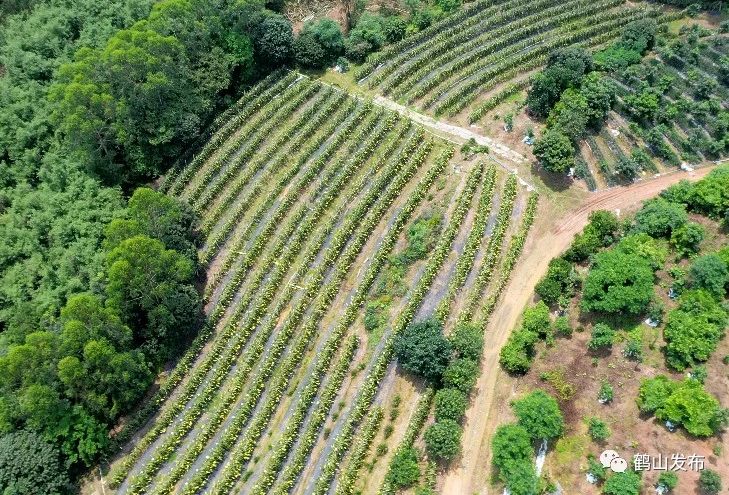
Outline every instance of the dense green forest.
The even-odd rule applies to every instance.
[[[284,2],[251,0],[113,0],[108,2],[52,0],[5,1],[0,9],[0,329],[0,490],[5,494],[67,492],[78,475],[108,453],[109,431],[146,393],[160,369],[181,352],[202,321],[201,298],[193,285],[203,274],[197,260],[197,220],[187,206],[144,187],[137,189],[192,153],[216,126],[215,117],[233,104],[249,85],[276,69],[294,65],[316,70],[337,63],[346,68],[345,55],[352,61],[427,26],[457,8],[460,2],[411,3],[409,12],[366,13],[362,2],[349,16],[349,37],[331,20],[308,22],[296,37],[289,22],[280,12]]]

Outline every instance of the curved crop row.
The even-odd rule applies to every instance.
[[[224,152],[217,159],[208,161],[198,171],[186,189],[179,195],[189,203],[198,214],[202,213],[205,204],[200,199],[201,195],[211,189],[215,191],[227,183],[243,164],[249,158],[257,151],[259,147],[280,122],[288,119],[304,104],[324,89],[323,85],[306,81],[290,87],[279,96],[275,98],[243,126],[240,131],[240,136],[232,141],[228,151]]]
[[[457,261],[454,273],[450,281],[446,294],[439,303],[435,311],[435,315],[443,324],[450,314],[451,304],[455,297],[457,292],[463,285],[472,269],[475,258],[485,232],[491,210],[492,198],[496,180],[496,170],[494,166],[490,166],[487,172],[473,225],[465,244],[463,252]]]
[[[256,86],[250,90],[249,94],[256,97],[244,105],[240,112],[236,114],[220,132],[213,136],[210,146],[205,146],[198,155],[180,171],[175,180],[168,188],[166,192],[172,195],[178,195],[203,164],[210,159],[227,149],[227,141],[231,134],[243,125],[249,117],[269,103],[274,96],[299,81],[299,77],[294,73],[289,73],[274,84],[263,91],[258,92],[262,87]]]
[[[267,466],[257,490],[265,490],[275,481],[278,471],[282,468],[291,447],[312,403],[316,398],[318,387],[334,354],[349,327],[354,323],[359,312],[361,302],[374,281],[376,275],[381,269],[384,256],[380,254],[383,248],[381,247],[356,291],[347,308],[324,345],[317,353],[315,367],[311,374],[311,380],[301,394],[301,398],[283,436]],[[415,152],[422,139],[422,132],[413,137],[401,151],[396,162],[405,167],[402,175],[390,185],[383,196],[385,200],[378,209],[369,213],[368,225],[373,229],[377,222],[425,160],[430,150],[428,143]],[[301,437],[299,447],[288,466],[303,464],[308,452],[308,439],[315,439],[322,422],[326,419],[326,412],[330,407],[320,402],[318,408],[320,412],[314,414],[314,418],[306,432]],[[231,471],[235,473],[241,471],[234,458],[231,462],[236,468]],[[388,239],[393,237],[400,231],[396,229],[388,232]],[[252,445],[249,441],[247,458],[252,452]],[[388,249],[391,244],[388,242],[382,245]],[[317,322],[311,322],[315,326]],[[226,486],[225,481],[221,485]]]
[[[181,428],[177,430],[176,435],[169,437],[162,450],[163,455],[155,456],[154,461],[150,462],[145,466],[145,470],[137,476],[133,485],[133,492],[139,487],[146,486],[152,479],[151,475],[175,452],[175,448],[181,438],[187,434],[194,424],[192,420],[183,421]],[[246,366],[240,366],[236,371],[241,390],[246,381],[247,375],[244,370],[251,371],[259,355],[256,351],[265,345],[266,338],[257,346],[253,346],[246,354],[251,357],[247,360]],[[388,126],[386,124],[380,132],[370,135],[365,145],[366,151],[350,159],[351,165],[349,169],[350,174],[366,158],[376,142],[381,138]],[[213,426],[221,423],[229,413],[230,409],[233,405],[233,401],[227,399],[224,405],[215,416],[216,421],[210,421],[206,427],[207,437],[213,436],[214,431]],[[165,477],[167,485],[175,481],[177,476],[182,476],[185,463],[179,460],[171,473]],[[265,242],[259,243],[260,249],[249,251],[249,264],[253,263],[253,257],[257,257]],[[198,417],[204,411],[207,404],[199,402],[200,406],[194,411],[194,417]],[[197,457],[195,448],[186,452],[185,459]],[[204,441],[196,439],[196,446],[201,450],[207,442],[206,437]],[[215,386],[206,388],[210,391],[211,398],[215,396],[219,384]],[[337,195],[342,191],[336,187],[331,187],[332,194]],[[369,128],[365,127],[356,136],[364,136]],[[265,229],[258,239],[263,239],[268,235]],[[324,207],[331,201],[326,199],[321,202]],[[389,123],[394,124],[395,118],[391,117]],[[345,178],[350,176],[345,171]],[[231,394],[235,397],[239,394]],[[320,213],[323,207],[317,212]]]

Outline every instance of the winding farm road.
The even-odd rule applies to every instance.
[[[635,208],[639,203],[656,195],[662,190],[682,179],[699,180],[711,171],[713,165],[690,172],[674,172],[625,187],[613,188],[586,196],[583,203],[561,218],[551,217],[545,210],[546,202],[542,203],[532,233],[529,237],[522,256],[502,297],[488,324],[486,332],[486,346],[481,364],[481,374],[476,386],[477,393],[466,414],[463,437],[463,452],[460,460],[439,480],[438,493],[444,495],[489,494],[490,438],[497,425],[491,413],[493,407],[504,407],[504,404],[494,404],[494,394],[497,378],[499,352],[519,318],[523,309],[532,298],[533,288],[544,273],[550,260],[565,250],[575,236],[587,223],[589,213],[596,210],[629,210]]]

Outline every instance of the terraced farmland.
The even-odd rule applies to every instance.
[[[370,58],[354,75],[361,83],[392,98],[439,115],[453,116],[468,109],[469,121],[478,121],[484,113],[509,96],[527,87],[532,73],[545,63],[548,53],[556,48],[573,45],[589,48],[601,45],[617,37],[622,26],[633,20],[660,15],[655,9],[630,7],[622,0],[575,0],[559,3],[543,0],[521,0],[513,3],[497,0],[479,0],[440,22],[383,50]]]
[[[109,476],[118,494],[269,493],[352,493],[364,460],[371,455],[371,441],[383,424],[380,406],[388,400],[394,337],[412,322],[434,315],[450,330],[459,319],[485,323],[518,258],[536,208],[536,197],[495,164],[477,159],[466,160],[449,144],[395,113],[292,72],[274,74],[252,89],[219,122],[219,127],[196,157],[167,176],[161,189],[188,202],[201,215],[204,239],[199,256],[207,270],[206,294],[208,325],[156,395],[159,411],[112,468]],[[425,219],[438,219],[434,244],[401,273],[397,290],[390,293],[379,332],[365,330],[364,306],[383,290],[396,256],[408,247],[408,229]],[[390,437],[392,453],[405,436],[400,430]]]

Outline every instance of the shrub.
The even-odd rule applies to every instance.
[[[71,488],[65,469],[60,460],[60,453],[55,446],[47,442],[43,437],[33,432],[20,431],[0,436],[0,492],[8,495],[19,494],[36,494],[58,495],[71,493]]]
[[[459,358],[454,360],[448,365],[443,374],[443,383],[445,387],[457,389],[465,394],[469,394],[474,385],[479,375],[479,367],[477,362],[466,358]]]
[[[673,472],[664,472],[659,476],[657,484],[658,487],[663,487],[666,493],[671,493],[674,488],[678,485],[678,476]]]
[[[567,172],[574,164],[574,148],[569,136],[560,129],[556,127],[552,127],[545,132],[540,139],[535,142],[533,148],[533,152],[543,167],[550,172],[561,173]]]
[[[418,464],[418,453],[416,449],[412,447],[407,447],[397,451],[394,456],[387,477],[394,487],[399,488],[406,488],[414,485],[420,477],[420,470]]]
[[[701,471],[699,479],[699,487],[703,494],[708,495],[718,495],[722,489],[722,484],[721,479],[718,473],[710,469],[705,469]]]
[[[698,252],[700,244],[704,238],[704,230],[702,226],[694,222],[690,222],[674,230],[671,236],[671,243],[681,256],[686,256]]]
[[[679,228],[687,223],[688,217],[684,205],[672,203],[661,197],[659,197],[645,202],[643,207],[635,214],[635,230],[639,232],[644,232],[653,237],[664,237],[669,238],[674,230]]]
[[[424,432],[424,438],[428,455],[436,460],[449,461],[453,459],[460,453],[461,445],[460,446],[462,432],[461,428],[455,421],[446,419],[434,423]]]
[[[457,356],[463,358],[467,358],[476,361],[480,360],[483,350],[484,340],[483,335],[478,326],[465,323],[457,325],[450,337],[451,345]]]
[[[720,298],[726,293],[725,288],[729,282],[729,269],[723,259],[718,254],[709,254],[697,258],[692,264],[689,271],[691,285],[695,288],[705,289],[715,297]]]
[[[564,420],[556,400],[542,390],[536,390],[521,399],[512,402],[512,406],[517,417],[519,425],[525,428],[533,440],[549,439],[553,439],[561,436],[564,431]]]
[[[604,404],[607,404],[613,401],[614,393],[612,385],[608,381],[603,381],[598,392],[598,401]]]
[[[569,319],[565,316],[559,316],[555,321],[553,326],[554,332],[557,336],[565,337],[569,337],[572,335],[573,331],[572,327],[570,326]]]
[[[588,342],[587,347],[591,350],[595,351],[599,350],[608,349],[612,346],[615,336],[615,331],[606,324],[602,323],[597,323],[593,328],[590,341]]]
[[[593,440],[602,442],[606,440],[611,436],[611,432],[607,424],[603,421],[596,417],[592,417],[587,420],[588,428],[588,432],[590,436]]]
[[[535,287],[535,291],[544,302],[549,305],[556,304],[562,296],[572,297],[575,280],[574,270],[572,264],[563,258],[555,258],[550,261],[547,273]]]
[[[594,264],[585,280],[583,292],[582,308],[587,311],[600,311],[610,313],[627,313],[637,315],[644,311],[653,298],[653,270],[647,261],[641,256],[626,254],[618,250],[610,250],[596,255]]]
[[[603,487],[602,493],[605,495],[640,495],[641,487],[641,478],[638,473],[631,471],[626,471],[621,473],[616,473],[608,478]]]
[[[436,391],[434,402],[434,413],[436,421],[440,421],[445,419],[449,419],[458,422],[460,422],[464,415],[468,404],[468,399],[466,395],[458,389],[448,388],[444,388]]]

